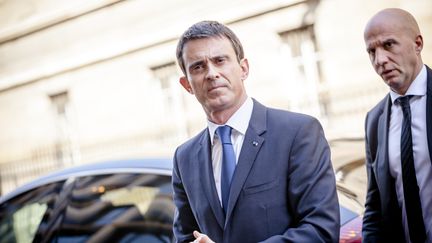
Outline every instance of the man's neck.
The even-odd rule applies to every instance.
[[[244,96],[240,101],[233,106],[227,109],[221,110],[220,111],[208,112],[207,115],[209,120],[214,123],[217,124],[221,125],[226,123],[241,106],[243,105],[247,98],[247,96]]]

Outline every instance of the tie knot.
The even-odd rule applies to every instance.
[[[398,103],[403,107],[401,108],[405,108],[409,107],[410,103],[409,102],[410,98],[412,98],[412,95],[408,95],[406,96],[402,96],[398,98],[397,99]]]
[[[216,131],[223,145],[224,144],[231,144],[231,132],[232,128],[230,126],[224,125],[226,126],[222,126],[218,127]]]

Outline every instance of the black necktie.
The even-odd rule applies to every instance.
[[[412,243],[424,243],[426,239],[426,235],[422,213],[421,203],[419,193],[419,188],[417,184],[416,171],[415,171],[412,145],[411,122],[411,114],[409,101],[412,96],[404,96],[397,99],[402,108],[403,114],[403,120],[401,134],[401,160],[402,170],[403,188],[406,212],[410,237]]]

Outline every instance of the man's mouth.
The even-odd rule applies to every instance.
[[[389,73],[393,71],[393,69],[389,70],[385,70],[383,73],[384,75]]]
[[[381,74],[382,77],[389,77],[393,75],[395,73],[392,73],[396,70],[394,69],[387,69],[389,70],[384,70]]]
[[[209,88],[208,91],[209,92],[213,91],[219,88],[226,87],[223,85],[217,85],[219,86],[214,86]]]

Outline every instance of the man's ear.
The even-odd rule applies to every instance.
[[[185,90],[191,94],[194,94],[191,86],[189,82],[185,76],[181,76],[179,81],[182,86],[183,86]]]
[[[242,81],[246,80],[248,76],[249,72],[249,67],[248,60],[245,58],[240,61],[240,65],[242,69],[242,75],[241,77]]]
[[[423,39],[421,35],[418,35],[416,38],[415,43],[416,45],[415,50],[416,48],[416,53],[419,54],[420,54],[423,48]]]

